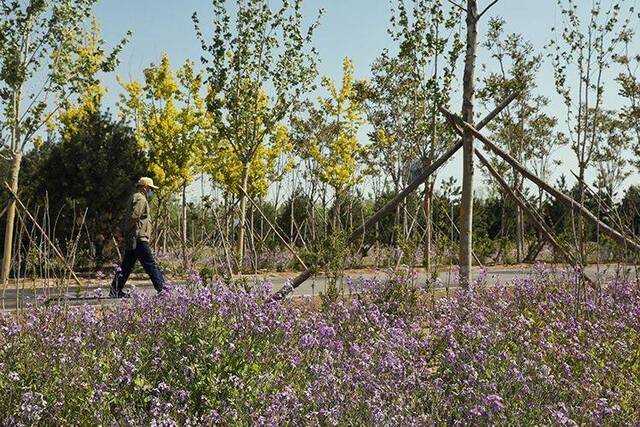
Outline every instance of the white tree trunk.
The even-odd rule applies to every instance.
[[[425,184],[427,188],[426,189],[423,205],[425,216],[425,223],[426,229],[424,245],[423,262],[427,275],[430,276],[432,268],[431,255],[432,249],[433,211],[432,205],[433,197],[433,181],[429,178]]]
[[[2,264],[2,282],[5,287],[8,282],[9,274],[11,267],[13,236],[16,208],[16,203],[14,199],[10,198],[8,203],[6,225],[4,243],[4,250]],[[14,194],[17,194],[18,188],[18,180],[22,157],[22,152],[19,150],[14,153],[11,169],[10,183],[9,184]]]
[[[181,245],[183,261],[183,266],[186,270],[189,266],[189,262],[187,254],[187,212],[186,189],[186,182],[182,187],[182,204],[181,227]]]
[[[472,259],[473,192],[474,155],[473,150],[473,136],[466,130],[463,136],[463,171],[462,196],[460,214],[460,244],[459,251],[460,285],[464,287],[468,286],[472,279],[471,273]],[[468,123],[474,123],[475,71],[477,40],[477,0],[467,0],[467,13],[466,22],[467,26],[465,63],[463,81],[463,94],[462,119]]]
[[[240,272],[242,272],[243,265],[245,241],[246,221],[247,202],[245,194],[247,193],[249,170],[249,164],[244,164],[242,172],[242,188],[243,192],[240,196],[240,219],[239,226],[238,245],[237,249],[238,253],[238,267]]]

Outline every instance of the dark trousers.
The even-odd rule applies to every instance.
[[[135,264],[136,260],[140,261],[145,271],[150,278],[156,291],[160,292],[164,287],[164,278],[153,256],[148,242],[144,241],[137,241],[135,249],[125,250],[120,270],[117,271],[112,283],[112,288],[118,292],[122,290]]]

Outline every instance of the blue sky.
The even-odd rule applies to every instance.
[[[126,80],[141,79],[143,69],[153,62],[157,62],[164,52],[169,55],[175,67],[189,58],[197,61],[201,53],[193,28],[191,16],[194,11],[198,12],[204,27],[210,14],[210,2],[206,0],[100,0],[95,11],[102,28],[103,36],[110,45],[114,45],[129,29],[133,32],[133,36],[121,55],[121,63],[116,73]],[[366,78],[370,75],[369,66],[385,47],[393,50],[394,46],[387,33],[390,12],[388,0],[306,0],[303,12],[311,19],[316,15],[318,9],[325,8],[325,13],[315,36],[315,42],[320,54],[320,74],[340,79],[342,59],[347,55],[354,61],[357,77]],[[559,13],[556,0],[500,0],[483,19],[480,26],[480,41],[483,35],[488,16],[502,16],[507,22],[505,31],[523,33],[539,52],[553,35],[551,28],[557,24]],[[555,93],[552,71],[548,63],[542,68],[538,81],[540,93],[551,99],[549,113],[562,119],[566,114],[560,99]],[[105,82],[109,91],[104,104],[113,110],[120,90],[113,76],[106,76]],[[605,108],[619,108],[620,101],[616,94],[617,88],[612,82],[606,89]],[[460,166],[459,154],[446,168],[441,176],[458,175]],[[558,151],[558,156],[566,161],[566,169],[575,166],[571,152],[565,148]],[[491,63],[481,48],[478,59],[479,63]],[[453,97],[453,105],[457,110],[461,103],[460,95],[456,93]],[[635,173],[626,183],[640,183]],[[479,0],[480,9],[490,0]],[[613,81],[616,72],[610,71],[609,79]],[[578,0],[586,6],[592,1]],[[478,78],[482,72],[478,67]]]
[[[98,2],[96,13],[102,27],[103,35],[109,44],[114,44],[129,30],[133,31],[133,36],[121,56],[121,64],[117,72],[124,78],[141,78],[143,69],[153,62],[157,62],[162,54],[166,52],[174,64],[179,64],[188,58],[197,60],[201,53],[193,28],[191,15],[196,10],[203,19],[210,16],[209,0],[178,1],[170,0],[103,0]],[[324,8],[325,12],[315,37],[315,43],[320,53],[320,74],[339,78],[342,60],[347,55],[353,60],[359,77],[368,78],[370,65],[385,47],[393,49],[394,45],[387,34],[390,12],[388,0],[306,0],[305,12],[311,19],[320,8]],[[542,48],[552,34],[550,28],[556,23],[556,0],[527,1],[501,0],[492,10],[492,15],[499,15],[507,19],[506,32],[523,32],[536,47]],[[106,79],[111,92],[107,104],[113,105],[117,99],[118,88],[115,79]]]

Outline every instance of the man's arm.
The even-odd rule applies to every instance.
[[[132,208],[131,213],[131,218],[133,223],[136,224],[138,220],[147,218],[146,199],[140,193],[136,193],[133,198]]]

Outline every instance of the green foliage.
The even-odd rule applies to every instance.
[[[553,131],[557,123],[556,118],[548,115],[543,111],[549,104],[549,99],[536,94],[537,88],[536,79],[542,63],[542,55],[535,54],[533,45],[524,39],[523,35],[514,33],[504,34],[505,21],[500,18],[492,18],[489,22],[489,29],[487,38],[483,45],[490,52],[492,60],[497,62],[499,72],[488,72],[483,79],[484,86],[478,93],[478,97],[490,108],[512,94],[517,94],[515,100],[487,126],[494,133],[494,140],[501,144],[506,151],[523,164],[532,164],[539,176],[545,178],[549,173],[549,158],[562,139]],[[510,174],[512,185],[520,189],[522,185],[522,178],[503,163],[499,168]]]
[[[447,10],[442,1],[434,0],[391,1],[392,11],[389,32],[392,38],[399,46],[399,52],[395,55],[385,48],[372,66],[372,80],[359,88],[360,96],[366,103],[367,118],[374,130],[369,136],[372,142],[368,149],[367,165],[370,172],[378,174],[382,172],[389,175],[396,192],[407,181],[406,168],[417,160],[427,163],[433,160],[451,144],[453,136],[448,125],[443,123],[436,110],[437,105],[448,105],[458,58],[463,48],[458,27],[460,21],[459,14],[455,9]]]
[[[358,132],[363,123],[363,105],[356,97],[353,62],[346,57],[343,62],[343,74],[341,87],[337,88],[334,81],[328,78],[322,79],[322,86],[330,95],[318,98],[319,107],[311,106],[307,113],[309,117],[306,123],[297,123],[298,131],[301,135],[297,138],[302,141],[298,148],[303,158],[309,157],[315,162],[314,171],[316,176],[334,190],[337,199],[341,198],[363,179],[358,170],[359,162],[364,154],[365,148],[359,141]]]
[[[570,130],[567,136],[571,148],[575,153],[580,169],[580,177],[584,179],[583,170],[589,166],[598,147],[597,135],[593,130],[600,120],[606,73],[614,62],[616,50],[629,34],[631,18],[635,16],[634,5],[626,0],[614,0],[608,5],[598,1],[590,8],[580,8],[576,0],[557,0],[563,19],[559,28],[553,28],[559,36],[550,41],[548,47],[553,66],[556,89],[563,98],[567,111],[567,123]],[[581,200],[585,195],[581,192]]]
[[[60,235],[67,236],[74,223],[70,206],[74,206],[80,217],[85,208],[89,208],[87,215],[87,225],[99,248],[105,239],[111,239],[111,235],[120,224],[121,213],[137,179],[147,170],[147,157],[138,147],[132,130],[121,123],[114,122],[108,114],[95,113],[85,119],[81,128],[75,128],[67,135],[68,139],[50,142],[30,152],[25,156],[23,174],[23,189],[24,199],[28,201],[40,201],[48,199],[50,212],[61,212],[58,224]],[[102,258],[99,252],[97,258]]]
[[[97,0],[63,0],[19,2],[3,0],[0,4],[2,12],[0,20],[0,97],[4,102],[4,125],[11,129],[10,148],[13,152],[24,149],[57,112],[65,108],[73,95],[84,92],[97,84],[96,71],[111,72],[118,63],[117,57],[127,41],[125,37],[109,54],[104,51],[104,41],[99,38],[95,21],[91,22],[92,10]],[[28,104],[22,105],[25,99],[29,100]],[[56,100],[55,105],[50,102],[52,98]]]
[[[200,171],[207,148],[215,134],[212,118],[205,108],[205,101],[201,94],[203,87],[203,76],[195,71],[193,63],[189,60],[174,74],[171,69],[168,56],[164,54],[159,65],[153,64],[144,70],[145,81],[144,85],[138,82],[121,83],[126,92],[121,97],[120,105],[122,117],[135,127],[137,139],[141,149],[147,151],[150,161],[150,169],[160,187],[159,192],[164,198],[170,196],[179,189],[191,183],[195,173]]]
[[[614,56],[615,61],[623,67],[623,70],[616,79],[619,84],[619,93],[628,103],[622,108],[621,117],[623,123],[629,134],[633,134],[636,138],[632,145],[637,158],[640,154],[640,76],[637,72],[640,64],[640,55],[633,51],[632,45],[636,36],[633,31],[628,31],[621,34],[620,37],[625,46],[624,53]],[[635,166],[640,169],[640,161],[632,160]]]
[[[236,1],[234,20],[230,15],[226,0],[212,0],[213,16],[211,42],[204,33],[197,13],[193,15],[196,32],[204,53],[203,60],[210,89],[207,99],[208,110],[214,115],[219,134],[210,170],[221,169],[224,174],[213,176],[232,193],[244,197],[237,189],[241,186],[247,191],[247,175],[251,178],[252,188],[262,195],[266,191],[264,179],[275,174],[275,160],[287,151],[285,131],[281,122],[294,104],[311,86],[316,74],[316,52],[311,46],[311,40],[318,21],[305,28],[300,8],[301,0],[286,3],[279,9],[273,10],[266,0]],[[265,87],[273,88],[272,95],[266,95]]]
[[[301,10],[302,0],[286,1],[275,11],[267,0],[235,0],[235,8],[228,7],[227,0],[212,0],[213,17],[211,41],[204,33],[198,15],[194,13],[192,17],[197,35],[204,53],[201,58],[205,66],[208,84],[207,109],[213,116],[219,134],[208,161],[208,171],[227,193],[239,196],[240,202],[239,235],[237,241],[237,259],[241,265],[244,253],[247,204],[246,194],[265,194],[270,180],[279,180],[292,164],[286,162],[281,171],[275,170],[279,160],[291,150],[287,130],[282,121],[311,86],[316,76],[316,53],[311,42],[318,20],[305,27]],[[230,9],[235,11],[234,20],[230,14]]]

